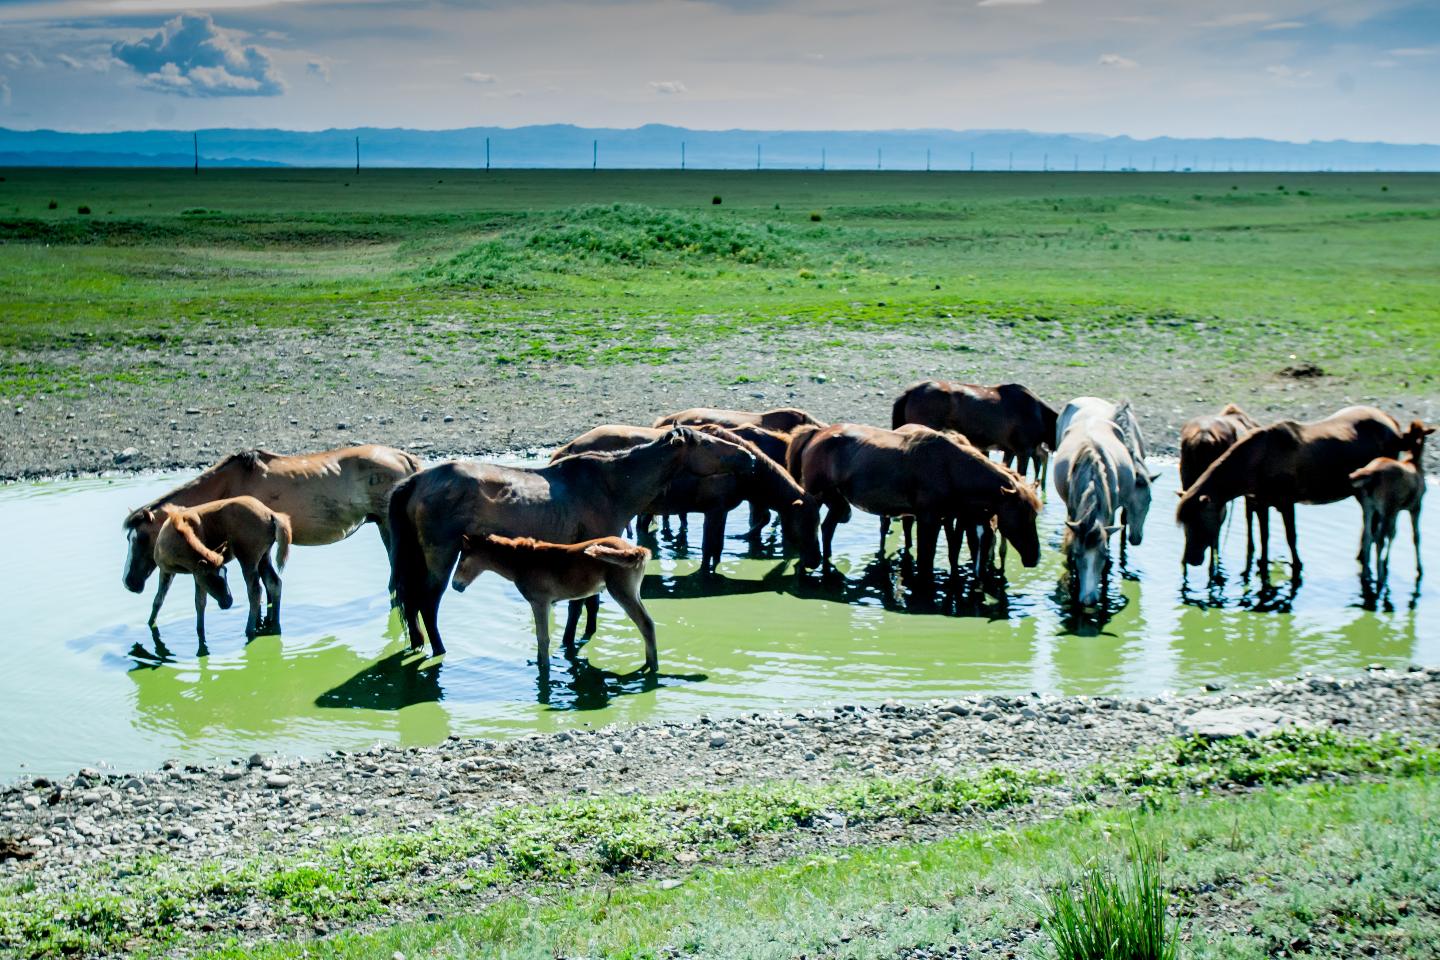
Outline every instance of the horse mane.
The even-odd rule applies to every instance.
[[[1119,429],[1121,438],[1127,448],[1137,454],[1142,462],[1149,456],[1131,400],[1125,399],[1116,407],[1114,421]]]
[[[1294,421],[1282,421],[1251,431],[1219,456],[1181,496],[1176,513],[1177,522],[1189,523],[1198,507],[1201,496],[1210,496],[1223,504],[1249,491],[1234,482],[1233,473],[1248,473],[1252,465],[1265,455],[1267,448],[1281,438],[1287,439],[1292,445],[1297,444],[1300,425]]]
[[[145,515],[150,512],[158,512],[177,495],[211,479],[222,471],[238,466],[245,471],[251,471],[283,455],[260,448],[252,448],[228,455],[190,480],[172,489],[165,494],[131,511],[122,522],[122,528],[126,530],[137,529],[145,520]]]

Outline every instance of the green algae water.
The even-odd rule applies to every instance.
[[[90,764],[130,769],[262,752],[308,755],[388,741],[420,746],[454,736],[503,736],[581,726],[854,702],[1032,691],[1125,695],[1194,690],[1208,682],[1241,685],[1303,673],[1440,661],[1440,588],[1417,589],[1407,523],[1393,554],[1390,602],[1364,604],[1356,569],[1360,509],[1354,501],[1298,510],[1306,580],[1292,598],[1284,564],[1276,564],[1273,590],[1242,579],[1244,527],[1234,523],[1223,545],[1229,581],[1213,588],[1193,569],[1185,587],[1179,562],[1181,538],[1168,513],[1176,483],[1174,466],[1165,467],[1143,543],[1115,565],[1102,613],[1077,617],[1058,587],[1063,506],[1052,493],[1042,516],[1042,564],[1027,571],[1011,556],[1007,589],[978,598],[939,577],[935,588],[912,592],[895,530],[885,557],[878,556],[878,520],[859,513],[835,535],[837,574],[799,578],[770,542],[756,549],[732,537],[717,577],[698,572],[699,517],[686,543],[660,537],[643,593],[658,627],[662,674],[652,683],[633,674],[644,660],[639,634],[611,602],[604,603],[598,634],[569,659],[554,642],[549,683],[538,677],[529,608],[508,583],[487,574],[462,595],[448,592],[440,611],[450,653],[440,661],[409,653],[385,593],[388,565],[377,533],[368,526],[340,545],[295,548],[284,576],[284,636],[245,641],[243,588],[232,570],[237,603],[230,611],[207,610],[208,648],[197,651],[190,584],[177,581],[154,636],[146,624],[154,578],[143,597],[127,593],[120,581],[126,545],[119,523],[128,509],[174,486],[178,475],[40,482],[0,487],[0,526],[8,537],[0,562],[8,626],[0,643],[0,778],[60,773]],[[1432,510],[1423,521],[1425,543],[1440,544],[1440,523]],[[744,529],[744,509],[732,514],[732,534]]]

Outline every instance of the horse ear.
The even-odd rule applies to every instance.
[[[1207,494],[1202,494],[1197,498],[1199,502],[1207,504],[1211,502],[1211,497]]]
[[[1066,527],[1070,530],[1078,533],[1080,529],[1080,526],[1078,522],[1073,520],[1066,520]]]
[[[1149,475],[1149,480],[1152,482],[1158,481],[1162,475],[1158,472]]]
[[[802,498],[797,498],[792,501],[791,506],[798,509],[805,507],[805,502]]]
[[[146,509],[143,514],[144,518],[147,523],[154,523],[156,520],[156,512],[152,509]]]
[[[1175,491],[1177,497],[1182,499],[1186,496],[1186,491],[1182,490]]]
[[[463,552],[473,552],[472,539],[468,533],[462,533],[460,540],[460,547]]]
[[[667,437],[667,442],[672,445],[683,445],[689,442],[689,431],[681,426],[677,425],[672,427]]]

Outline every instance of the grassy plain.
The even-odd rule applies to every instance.
[[[311,354],[400,357],[440,377],[521,366],[542,376],[562,366],[684,365],[706,350],[745,354],[730,383],[794,380],[756,343],[780,337],[786,353],[812,352],[830,380],[850,372],[817,355],[829,348],[861,348],[897,337],[916,355],[903,367],[1000,378],[1016,364],[989,363],[997,345],[1028,350],[1042,369],[1090,368],[1111,381],[1138,354],[1160,370],[1178,358],[1239,384],[1271,376],[1293,355],[1344,381],[1342,393],[1432,396],[1440,336],[1440,176],[1388,174],[1069,174],[633,171],[316,170],[114,171],[0,170],[0,396],[44,414],[36,398],[82,399],[96,389],[144,405],[190,403],[224,378],[251,375],[236,344],[268,337],[305,337]],[[352,378],[340,367],[313,385],[331,387]],[[210,351],[203,366],[176,358],[186,349]],[[714,371],[696,368],[694,381],[716,387]]]

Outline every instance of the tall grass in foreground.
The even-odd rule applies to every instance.
[[[1135,839],[1128,869],[1114,869],[1096,860],[1086,865],[1078,879],[1050,893],[1043,903],[1041,923],[1058,960],[1176,960],[1179,954],[1178,921],[1170,921],[1167,914],[1169,899],[1162,877],[1160,850]]]

